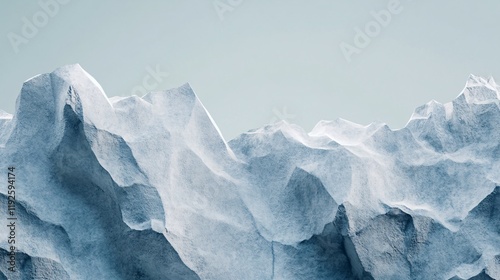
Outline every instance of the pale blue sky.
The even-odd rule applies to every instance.
[[[170,74],[152,85],[156,90],[177,87],[188,81],[217,123],[227,140],[250,129],[262,126],[279,117],[284,109],[293,116],[288,119],[309,131],[319,120],[332,120],[339,117],[363,124],[375,121],[388,123],[392,128],[400,128],[406,123],[414,108],[433,99],[445,103],[458,95],[470,73],[485,76],[491,75],[500,80],[500,0],[477,1],[451,0],[446,1],[400,0],[400,13],[392,14],[391,20],[374,35],[370,43],[347,61],[339,46],[343,42],[354,45],[355,28],[365,29],[374,19],[371,11],[386,10],[391,0],[316,1],[278,0],[267,1],[233,0],[219,0],[218,7],[234,4],[231,10],[222,11],[222,21],[212,0],[130,1],[98,1],[66,0],[52,16],[45,12],[38,1],[19,0],[3,3],[0,13],[0,62],[0,108],[12,113],[15,101],[23,81],[39,73],[49,72],[65,64],[79,63],[100,82],[108,96],[130,96],[134,88],[143,85],[143,79],[149,75],[147,68],[158,68]],[[13,47],[12,33],[22,36],[23,16],[32,24],[34,15],[40,26],[33,36]],[[43,12],[49,20],[44,24]]]

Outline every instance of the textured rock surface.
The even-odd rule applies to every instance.
[[[0,169],[16,166],[18,273],[7,272],[7,228],[1,227],[0,248],[0,279],[500,279],[500,187],[500,87],[492,80],[471,76],[462,93],[450,103],[442,104],[433,101],[417,109],[404,129],[392,130],[383,124],[359,125],[340,119],[330,122],[320,122],[309,134],[296,126],[282,122],[245,133],[228,142],[224,140],[211,117],[188,85],[168,91],[150,93],[144,97],[107,98],[98,83],[78,65],[69,65],[33,78],[24,83],[14,116],[0,111]],[[6,201],[6,187],[0,189],[1,200]]]

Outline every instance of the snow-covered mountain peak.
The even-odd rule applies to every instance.
[[[143,97],[107,97],[98,83],[78,65],[68,65],[51,73],[35,76],[23,84],[14,116],[0,112],[0,168],[16,166],[16,206],[19,225],[17,251],[21,269],[13,275],[0,265],[0,279],[243,279],[500,279],[500,213],[499,209],[500,161],[500,115],[497,86],[493,80],[471,76],[463,92],[453,101],[443,104],[433,101],[417,108],[406,127],[394,131],[384,124],[373,123],[365,127],[342,119],[319,122],[309,134],[297,125],[281,122],[247,132],[227,143],[208,112],[189,85],[165,91],[152,92]],[[6,264],[10,247],[0,238],[0,259]],[[8,199],[7,188],[1,188],[0,197]]]
[[[495,102],[497,103],[500,98],[499,87],[496,83],[492,77],[485,79],[485,78],[473,75],[470,76],[462,93],[465,97],[468,103],[476,104],[475,103]]]

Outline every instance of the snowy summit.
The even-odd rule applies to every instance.
[[[244,133],[229,142],[225,141],[215,123],[189,85],[166,91],[152,92],[143,97],[108,98],[99,84],[78,65],[70,65],[25,81],[18,99],[14,116],[0,110],[0,166],[6,175],[12,167],[14,198],[5,185],[0,191],[3,201],[13,201],[15,224],[15,271],[9,270],[12,253],[8,227],[2,226],[0,242],[0,279],[288,279],[500,279],[500,88],[493,79],[471,76],[457,99],[445,104],[432,101],[416,109],[405,128],[394,131],[384,124],[359,125],[342,119],[319,122],[309,134],[297,126],[282,122]]]

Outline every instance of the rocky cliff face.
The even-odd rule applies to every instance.
[[[226,143],[209,114],[188,85],[168,91],[150,93],[144,97],[107,98],[99,84],[78,65],[69,65],[24,82],[14,115],[0,113],[0,167],[7,182],[8,167],[15,167],[16,272],[9,271],[10,245],[8,227],[2,227],[0,241],[0,279],[500,279],[500,87],[492,80],[471,76],[462,93],[450,103],[442,104],[433,101],[417,109],[404,129],[392,130],[384,124],[358,125],[341,119],[331,122],[320,122],[309,134],[296,126],[282,122],[245,133]],[[2,202],[10,200],[7,186],[0,189]]]

